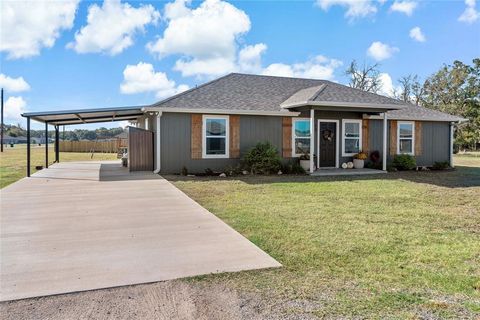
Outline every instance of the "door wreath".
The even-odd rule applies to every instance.
[[[328,141],[332,141],[334,134],[332,131],[333,130],[325,129],[322,133],[323,139]]]

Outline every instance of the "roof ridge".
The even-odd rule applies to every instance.
[[[235,72],[230,74],[234,75],[232,74],[240,75],[258,77],[278,78],[289,79],[302,80],[306,80],[313,81],[324,82],[329,80],[310,78],[305,78],[289,76],[283,76],[269,75],[261,74],[243,73]]]
[[[204,83],[200,85],[197,85],[194,87],[169,97],[154,103],[148,106],[149,107],[155,107],[171,100],[178,97],[189,93],[206,86],[210,85],[219,81],[222,79],[235,75],[237,73],[230,73],[220,77]]]
[[[309,101],[313,101],[324,91],[327,86],[327,84],[323,83],[319,86],[321,87],[314,93],[314,95],[307,100]]]

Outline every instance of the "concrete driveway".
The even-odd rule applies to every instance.
[[[279,267],[279,263],[161,177],[150,173],[129,173],[116,162],[72,162],[56,164],[35,174],[30,178],[25,178],[1,190],[1,297],[1,301],[151,282],[212,273]]]

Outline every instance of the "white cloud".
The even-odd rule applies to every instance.
[[[142,5],[136,9],[127,3],[121,3],[120,0],[105,0],[101,8],[96,4],[91,5],[88,9],[87,24],[75,33],[75,41],[68,44],[67,47],[73,49],[78,53],[107,53],[111,55],[115,55],[120,53],[134,43],[134,37],[136,33],[144,31],[144,27],[151,23],[156,23],[160,16],[159,12],[155,10],[152,5]]]
[[[327,11],[333,6],[341,6],[346,8],[347,10],[345,14],[345,17],[353,19],[354,18],[359,18],[364,17],[375,14],[377,12],[377,8],[374,1],[370,0],[316,0],[316,5],[320,7],[322,10]],[[382,4],[385,1],[376,1]]]
[[[30,85],[25,81],[23,77],[13,78],[9,77],[2,73],[1,75],[0,73],[0,87],[4,89],[7,92],[19,92],[26,91],[30,90]]]
[[[239,37],[250,30],[250,20],[246,13],[229,3],[219,0],[206,0],[194,9],[187,7],[188,2],[184,0],[178,0],[165,6],[165,14],[167,25],[162,37],[155,41],[147,44],[147,50],[161,58],[173,54],[179,54],[183,56],[176,61],[175,69],[181,72],[183,76],[217,76],[235,70]]]
[[[127,94],[131,94],[151,92],[155,92],[157,98],[164,98],[189,89],[187,85],[182,84],[177,87],[175,81],[169,80],[166,74],[162,72],[155,72],[152,64],[140,62],[136,65],[127,65],[123,72],[124,79],[120,87],[121,93]]]
[[[14,123],[21,122],[24,120],[21,116],[21,114],[25,112],[26,102],[21,96],[10,96],[5,102],[4,108],[4,112],[5,122],[8,123]]]
[[[391,76],[387,73],[381,73],[379,74],[379,78],[381,85],[381,87],[378,93],[385,96],[394,97],[395,92],[398,92],[402,89],[398,86],[394,86]]]
[[[67,30],[72,28],[74,19],[79,0],[72,0],[70,1],[2,1],[1,7],[0,51],[6,52],[9,59],[13,59],[24,58],[34,56],[39,54],[42,48],[51,48],[59,37],[62,30]]]
[[[465,0],[465,4],[466,6],[465,10],[460,16],[458,19],[459,21],[471,24],[478,20],[480,16],[478,11],[477,11],[475,7],[476,5],[476,0]]]
[[[252,73],[257,73],[261,71],[262,67],[262,61],[261,63],[262,54],[267,50],[267,46],[262,43],[258,43],[260,44],[246,46],[239,52],[238,57],[238,62],[239,68],[241,72]]]
[[[368,55],[378,61],[384,60],[389,58],[395,53],[399,51],[399,49],[395,47],[393,47],[378,41],[374,41],[368,49],[367,52]]]
[[[302,63],[289,64],[277,63],[271,64],[262,70],[262,74],[269,75],[290,77],[311,78],[318,79],[333,80],[335,70],[342,65],[341,61],[335,59],[331,59],[321,55],[319,55]]]
[[[418,4],[416,1],[395,1],[390,8],[391,11],[394,11],[406,14],[407,16],[411,16],[413,13]]]
[[[425,42],[426,40],[426,38],[422,31],[420,27],[415,27],[411,29],[409,33],[410,38],[411,38],[418,42]]]

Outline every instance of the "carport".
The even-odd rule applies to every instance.
[[[134,106],[130,107],[102,108],[92,109],[70,110],[49,111],[41,112],[31,112],[22,114],[27,120],[27,177],[31,176],[31,134],[30,129],[31,119],[45,124],[45,135],[48,140],[48,125],[54,126],[55,132],[55,162],[59,163],[59,127],[69,125],[87,124],[104,122],[123,121],[133,121],[144,115],[142,110],[142,106]],[[45,143],[45,168],[49,167],[48,150],[48,143]]]

